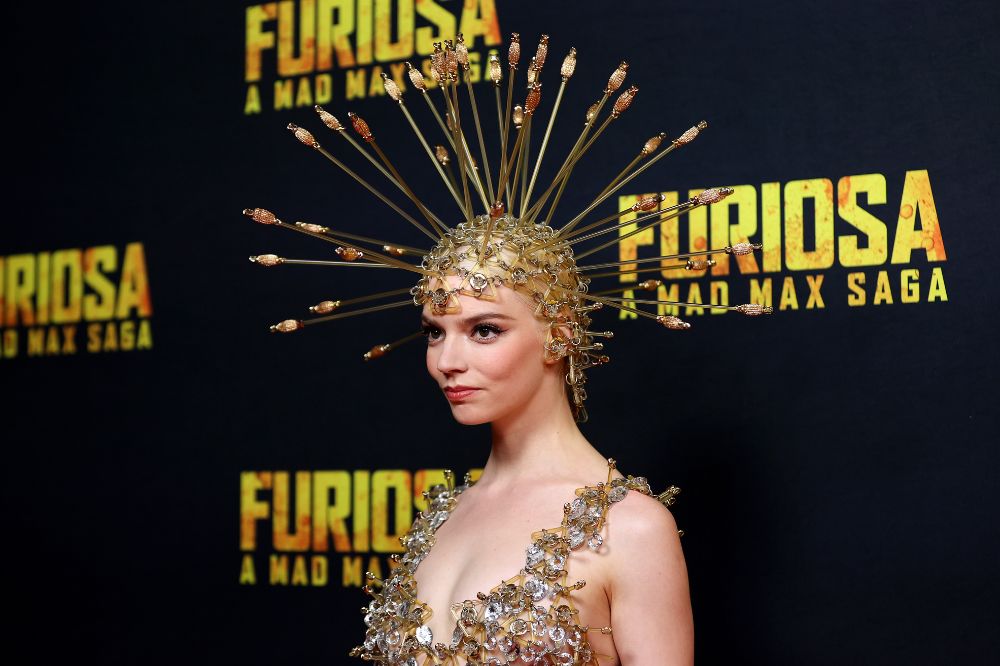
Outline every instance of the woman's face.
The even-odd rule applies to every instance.
[[[516,411],[532,398],[541,385],[545,374],[553,371],[552,363],[544,360],[544,348],[548,327],[546,322],[535,317],[528,302],[509,288],[498,287],[496,300],[480,299],[472,296],[458,295],[461,309],[454,313],[435,315],[428,304],[424,306],[422,321],[427,335],[427,369],[448,399],[454,417],[460,424],[473,425],[492,422]]]

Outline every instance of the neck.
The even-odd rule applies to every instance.
[[[574,419],[564,391],[562,373],[557,371],[535,393],[532,400],[516,413],[492,422],[492,443],[490,455],[477,484],[487,487],[506,488],[567,477],[586,478],[589,471],[606,462],[580,431]]]

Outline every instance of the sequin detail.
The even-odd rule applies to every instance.
[[[524,567],[515,575],[474,599],[452,604],[451,611],[457,618],[451,637],[432,642],[430,629],[426,624],[433,610],[417,598],[417,585],[413,575],[435,542],[435,532],[456,507],[459,495],[475,483],[468,480],[450,491],[442,484],[428,490],[428,508],[420,513],[402,540],[405,551],[388,580],[367,588],[373,599],[364,610],[367,628],[364,643],[351,651],[351,655],[380,664],[414,666],[418,663],[456,666],[472,663],[493,666],[512,664],[581,664],[596,666],[599,661],[588,640],[586,632],[603,630],[580,625],[572,595],[586,581],[567,582],[566,560],[586,543],[591,550],[600,550],[603,540],[600,533],[612,504],[622,501],[630,490],[655,497],[644,477],[610,478],[615,462],[609,461],[609,481],[576,489],[574,500],[564,505],[564,516],[560,527],[535,532],[526,550]]]

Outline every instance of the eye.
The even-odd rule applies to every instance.
[[[479,342],[490,342],[496,339],[504,331],[494,324],[480,323],[473,328],[473,339]]]
[[[427,338],[429,343],[439,340],[443,333],[440,329],[434,326],[428,324],[424,324],[422,328],[423,333]]]

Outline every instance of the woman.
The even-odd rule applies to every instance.
[[[713,187],[682,203],[663,209],[664,195],[646,196],[624,211],[590,222],[587,216],[652,163],[698,136],[702,122],[670,141],[670,148],[653,157],[665,135],[650,137],[639,155],[583,212],[555,229],[547,225],[574,168],[603,127],[629,109],[638,89],[633,86],[609,102],[625,80],[627,65],[621,62],[587,115],[587,125],[549,187],[532,202],[522,145],[540,98],[540,78],[549,42],[543,35],[528,72],[529,87],[523,108],[509,106],[521,50],[515,33],[509,48],[510,79],[502,132],[515,128],[516,136],[504,141],[495,190],[490,168],[477,169],[456,107],[462,71],[471,96],[468,54],[462,43],[435,46],[431,69],[445,99],[462,187],[440,167],[450,164],[446,148],[438,145],[436,169],[467,220],[452,229],[423,205],[382,152],[365,120],[348,113],[354,131],[379,157],[383,174],[416,205],[424,221],[405,213],[326,150],[322,154],[370,190],[435,243],[428,251],[304,223],[286,224],[264,208],[243,211],[257,222],[296,230],[336,244],[341,261],[292,261],[268,254],[250,258],[257,264],[303,263],[389,267],[420,276],[416,286],[339,301],[325,301],[310,309],[321,317],[283,320],[271,330],[288,334],[309,325],[414,304],[422,308],[428,367],[460,423],[492,425],[492,449],[479,481],[431,488],[428,505],[401,541],[405,551],[385,581],[369,575],[365,640],[350,654],[383,664],[655,664],[690,664],[693,660],[693,629],[685,565],[674,521],[667,508],[678,488],[653,496],[644,478],[623,477],[582,435],[575,422],[585,421],[585,370],[608,360],[598,339],[612,334],[590,330],[590,313],[605,306],[628,311],[677,330],[689,327],[681,319],[637,309],[635,303],[686,304],[659,300],[624,300],[591,292],[590,280],[612,277],[605,269],[621,263],[577,265],[576,258],[595,253],[671,217],[720,201],[733,190]],[[682,267],[704,271],[714,251],[744,256],[761,246],[742,241],[732,247],[644,259],[640,261],[684,260]],[[340,308],[408,292],[413,298],[335,313]],[[314,149],[322,149],[310,131],[289,124],[297,140]],[[574,74],[576,53],[572,48],[559,69],[563,84]],[[700,304],[758,315],[771,312],[759,304],[734,306]],[[347,131],[337,118],[317,106],[322,123],[339,134]],[[420,334],[372,348],[364,358],[376,358]],[[387,97],[402,106],[402,89],[384,75]],[[427,87],[418,68],[407,71],[413,88],[427,96]],[[502,70],[496,55],[490,59],[490,76],[499,91]],[[586,142],[606,101],[611,114]],[[605,241],[577,255],[575,245],[595,238]],[[472,202],[476,193],[488,212],[476,216]],[[352,247],[347,238],[382,247]],[[643,213],[632,221],[619,223],[623,214]],[[375,158],[351,141],[372,162]]]
[[[642,479],[625,478],[586,440],[575,423],[583,404],[582,371],[593,348],[584,291],[565,242],[552,243],[552,229],[505,216],[498,219],[483,217],[460,226],[423,260],[436,276],[422,279],[413,293],[422,304],[428,370],[442,390],[457,421],[467,425],[491,423],[492,448],[479,480],[456,488],[435,488],[430,505],[403,539],[406,552],[389,581],[375,581],[366,642],[353,653],[389,663],[523,663],[690,664],[693,659],[693,628],[685,565],[674,518]]]

